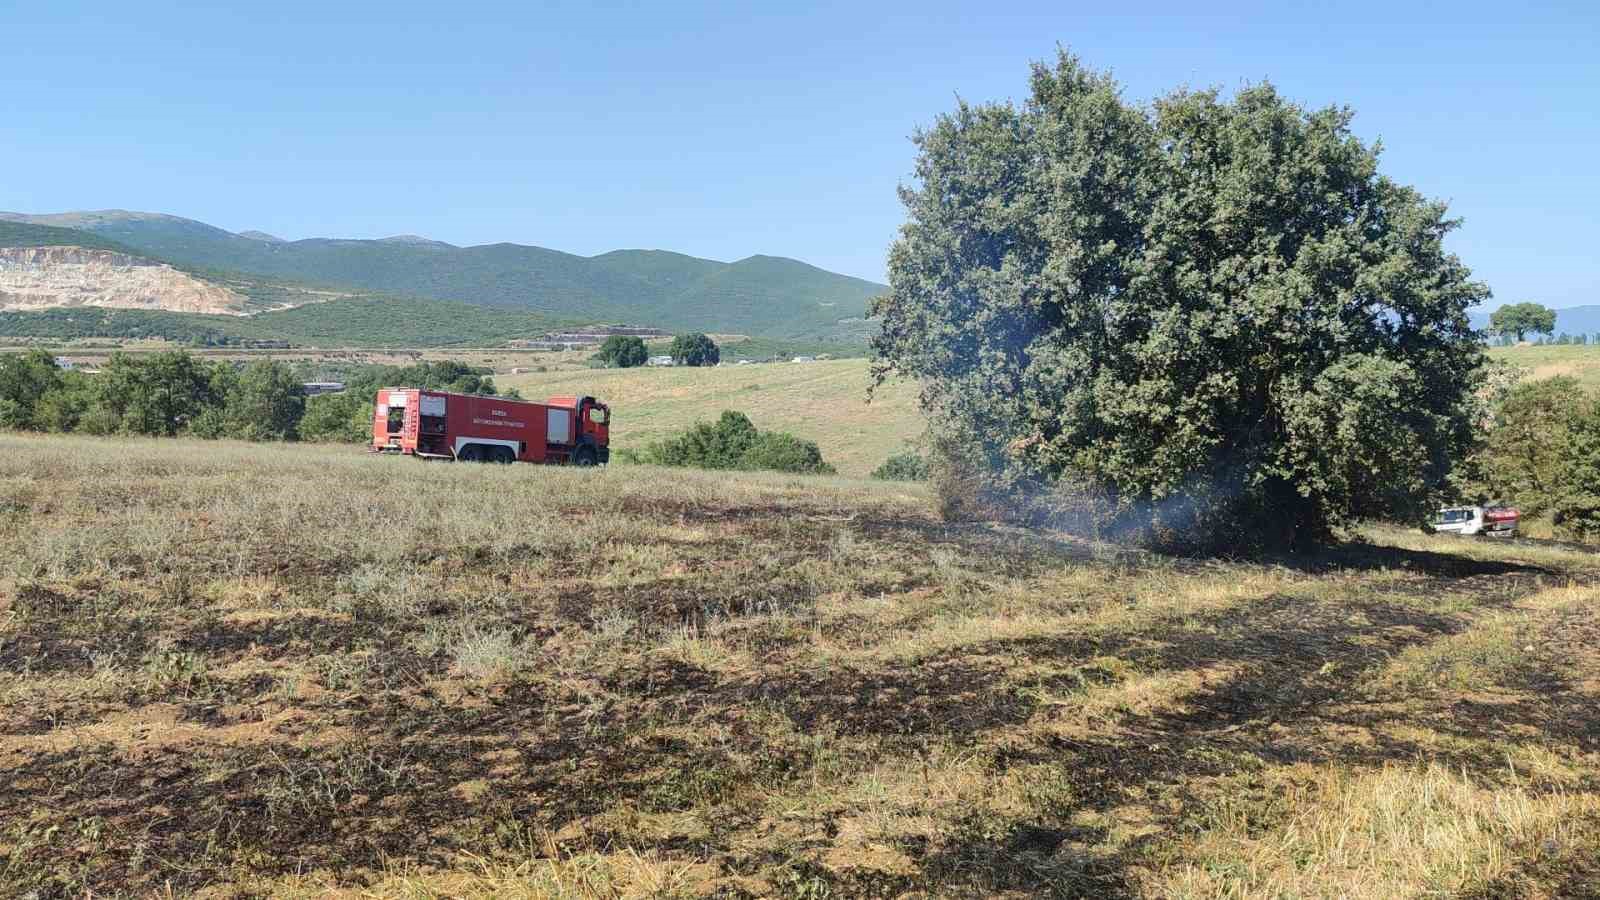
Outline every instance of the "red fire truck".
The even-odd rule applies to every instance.
[[[376,394],[371,451],[397,453],[423,458],[506,463],[517,461],[588,466],[609,462],[609,408],[592,397],[554,397],[543,403],[407,388],[383,388]]]

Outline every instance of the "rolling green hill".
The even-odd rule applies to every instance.
[[[0,218],[0,248],[27,247],[76,246],[87,248],[134,254],[138,253],[134,249],[94,233],[75,229],[4,220]]]
[[[860,340],[866,302],[884,286],[829,272],[792,259],[759,255],[728,264],[664,251],[622,250],[591,257],[507,243],[462,247],[416,238],[373,240],[318,239],[279,241],[235,234],[197,221],[159,214],[106,211],[38,216],[0,212],[0,219],[46,226],[69,227],[124,244],[150,256],[207,271],[251,274],[300,283],[429,298],[531,313],[564,320],[623,321],[674,329],[740,333],[790,340]]]

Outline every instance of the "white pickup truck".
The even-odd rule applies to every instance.
[[[1431,523],[1435,532],[1494,537],[1514,537],[1520,514],[1515,508],[1505,506],[1462,506],[1441,509]]]

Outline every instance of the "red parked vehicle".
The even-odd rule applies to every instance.
[[[609,408],[592,397],[556,397],[542,403],[408,388],[383,388],[376,394],[371,451],[403,454],[423,458],[506,463],[516,461],[587,466],[609,462]]]

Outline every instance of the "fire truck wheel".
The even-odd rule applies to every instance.
[[[461,449],[457,456],[458,461],[473,462],[481,461],[480,448],[476,445],[467,445]]]
[[[515,462],[515,454],[509,447],[498,447],[495,452],[494,461],[501,464],[509,464]]]
[[[586,467],[595,465],[597,460],[595,448],[589,446],[582,446],[577,449],[574,456],[574,465]]]

